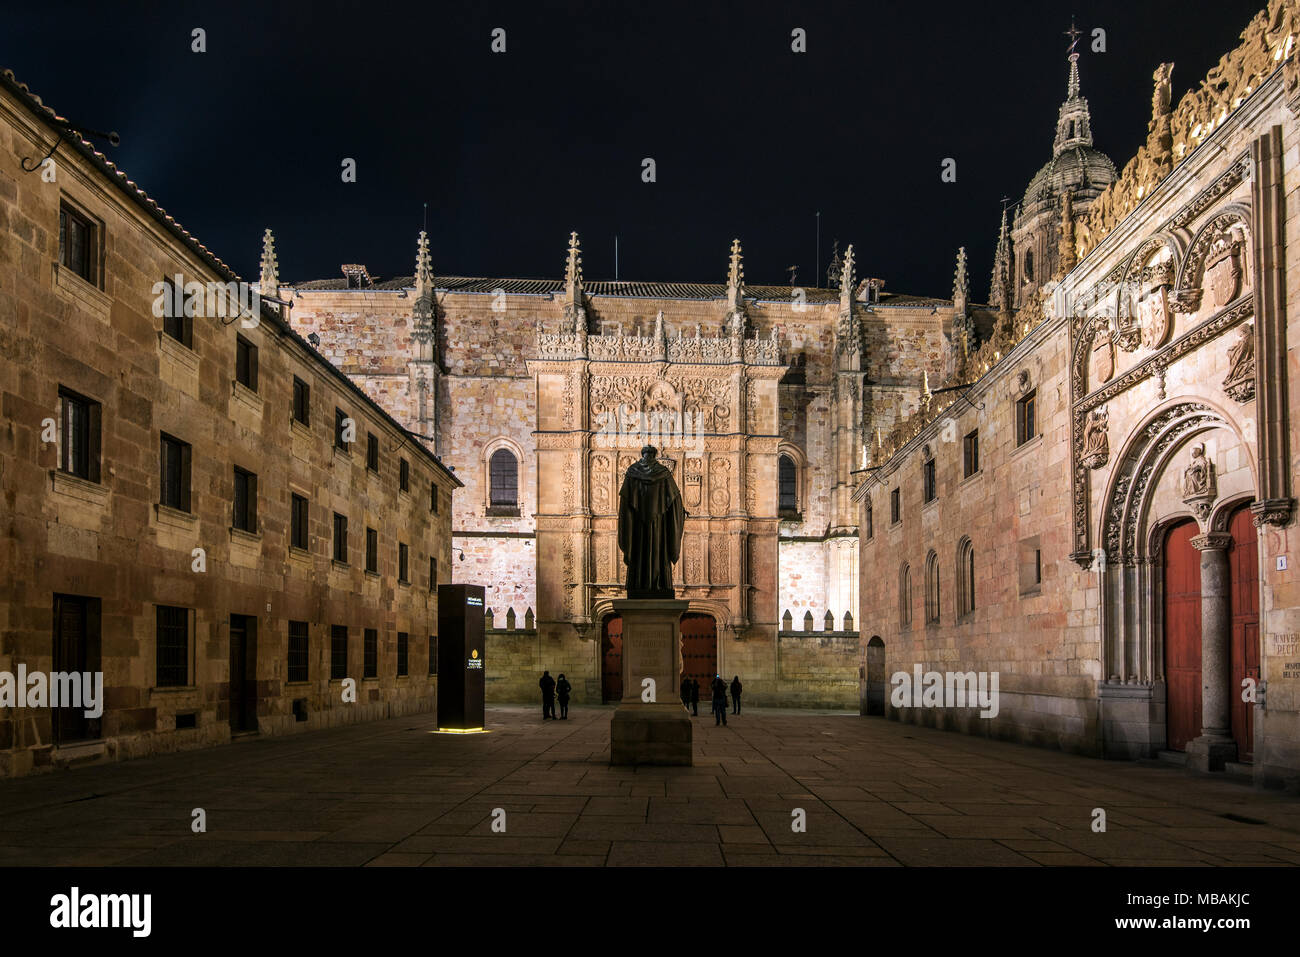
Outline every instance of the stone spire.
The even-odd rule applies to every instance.
[[[842,318],[852,310],[855,274],[855,265],[852,243],[846,249],[839,279],[840,301],[840,314]]]
[[[989,297],[989,304],[1000,311],[1006,304],[1009,308],[1011,289],[1011,243],[1008,226],[1007,211],[1004,206],[1002,214],[998,240],[994,259]]]
[[[431,299],[433,295],[434,281],[427,235],[426,231],[420,231],[417,246],[417,256],[415,278],[415,296],[417,305]]]
[[[842,268],[842,260],[839,251],[837,237],[833,242],[833,247],[832,254],[827,272],[827,287],[833,289],[838,282]]]
[[[958,252],[953,290],[953,297],[955,315],[964,315],[967,311],[969,295],[969,281],[967,267],[967,257],[965,248],[961,247]]]
[[[267,228],[264,233],[263,246],[260,265],[261,272],[258,295],[279,298],[278,279],[278,263],[275,251],[273,235],[271,229]]]
[[[1072,194],[1069,190],[1062,191],[1061,204],[1060,237],[1059,242],[1057,279],[1062,278],[1072,270],[1077,263],[1077,256]]]
[[[1090,127],[1090,115],[1087,100],[1081,96],[1078,68],[1079,54],[1075,51],[1081,33],[1073,24],[1067,34],[1072,37],[1068,58],[1070,64],[1067,85],[1067,97],[1060,108],[1053,150],[1053,155],[1058,156],[1068,149],[1079,146],[1093,146],[1093,140]]]
[[[583,282],[579,239],[577,232],[573,230],[570,237],[565,270],[565,296],[564,315],[570,329],[580,336],[585,336],[588,330],[584,301]]]
[[[730,253],[726,299],[727,319],[728,328],[733,336],[743,336],[745,328],[744,284],[743,257],[740,239],[733,239]]]

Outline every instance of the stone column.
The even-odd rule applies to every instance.
[[[1229,568],[1226,551],[1232,539],[1227,533],[1213,532],[1194,537],[1190,543],[1201,552],[1202,662],[1202,734],[1187,744],[1188,767],[1203,771],[1222,771],[1225,762],[1237,760],[1237,746],[1231,735],[1229,694],[1230,674],[1230,641]]]
[[[680,618],[689,606],[689,601],[672,599],[617,599],[611,604],[623,620],[622,656],[623,698],[611,721],[611,765],[692,765],[692,722],[679,697],[682,665]],[[644,682],[653,678],[653,697]]]

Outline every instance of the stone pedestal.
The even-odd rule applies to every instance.
[[[1237,746],[1231,735],[1230,716],[1230,644],[1229,569],[1226,551],[1231,541],[1228,534],[1212,532],[1192,539],[1191,544],[1201,552],[1202,654],[1202,734],[1186,743],[1187,767],[1202,771],[1222,771],[1226,762],[1237,761]]]
[[[621,615],[623,631],[622,655],[623,698],[611,722],[611,765],[693,765],[692,724],[688,713],[680,701],[679,690],[682,663],[681,654],[680,618],[690,604],[686,601],[671,599],[627,599],[613,601],[613,609]],[[647,677],[654,680],[654,702],[643,701],[644,681]]]

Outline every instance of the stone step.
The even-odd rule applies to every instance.
[[[1187,760],[1187,756],[1185,752],[1181,752],[1168,750],[1163,750],[1157,753],[1157,759],[1181,766],[1186,766]]]

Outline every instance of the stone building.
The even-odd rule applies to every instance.
[[[615,535],[620,477],[647,441],[661,447],[685,498],[688,516],[676,587],[691,606],[683,622],[685,666],[705,686],[713,673],[740,674],[753,701],[852,708],[857,700],[858,520],[850,495],[869,446],[913,410],[945,370],[954,303],[887,292],[881,279],[858,279],[851,246],[842,262],[837,289],[746,285],[740,241],[732,242],[725,283],[590,281],[583,276],[578,236],[571,234],[562,276],[548,280],[435,277],[423,234],[418,243],[415,275],[377,280],[361,265],[344,265],[342,277],[285,286],[295,331],[320,337],[322,353],[434,448],[466,485],[454,508],[455,579],[485,584],[493,618],[488,644],[489,700],[531,700],[542,668],[567,673],[581,703],[618,699],[620,628],[610,602],[623,594],[623,569]],[[992,320],[963,301],[962,314]]]
[[[434,706],[435,582],[449,580],[452,491],[462,485],[427,448],[287,326],[276,300],[274,250],[267,244],[259,296],[58,116],[7,73],[0,77],[0,385],[0,491],[5,515],[0,552],[0,775],[20,775],[37,769],[212,745],[250,732],[278,733],[427,710]],[[103,679],[97,707],[55,707],[53,673]],[[355,700],[348,700],[344,678],[355,680]],[[47,675],[29,688],[21,678]]]
[[[1286,241],[1300,226],[1300,73],[1295,0],[1272,0],[1208,77],[1172,107],[1169,63],[1156,70],[1149,140],[1085,212],[1061,220],[1059,283],[1035,272],[1014,313],[1005,302],[992,336],[976,345],[942,401],[928,405],[897,431],[854,494],[860,509],[863,712],[1119,759],[1167,754],[1198,769],[1249,772],[1259,784],[1296,784],[1300,771],[1300,584],[1289,544],[1294,531],[1300,322],[1286,308],[1300,293],[1300,250]],[[899,674],[997,675],[1000,698],[992,716],[939,695],[907,699]]]

